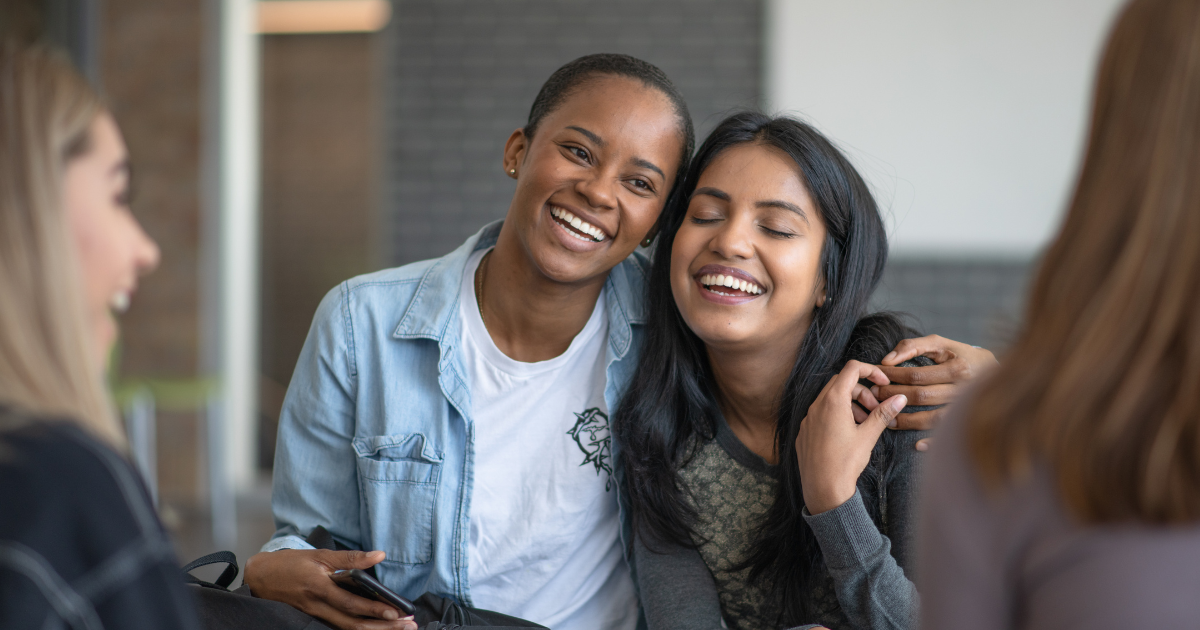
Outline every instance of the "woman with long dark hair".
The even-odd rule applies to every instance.
[[[683,183],[682,196],[664,212],[662,244],[656,253],[648,288],[649,323],[639,366],[615,419],[636,534],[634,545],[640,592],[651,628],[737,628],[782,628],[814,623],[829,627],[902,628],[913,626],[918,597],[906,574],[912,479],[922,432],[885,432],[906,403],[905,395],[888,396],[888,378],[877,365],[898,342],[916,334],[888,313],[867,316],[868,301],[882,274],[887,256],[886,236],[878,209],[864,181],[840,151],[810,125],[791,119],[744,112],[722,121],[700,148]],[[975,366],[991,362],[991,353],[959,344],[954,351]]]

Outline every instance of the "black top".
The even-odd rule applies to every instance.
[[[171,543],[154,510],[144,485],[130,462],[70,422],[30,421],[0,406],[0,628],[74,628],[199,629],[192,598],[185,585]]]

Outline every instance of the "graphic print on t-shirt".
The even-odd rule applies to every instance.
[[[608,474],[605,487],[606,492],[611,490],[613,472],[611,466],[611,437],[608,416],[598,408],[590,408],[581,413],[574,413],[577,419],[575,426],[566,433],[573,437],[585,457],[580,466],[585,466],[590,463],[594,465],[598,476],[603,471]]]
[[[610,446],[606,400],[609,336],[605,291],[601,293],[587,322],[563,354],[543,361],[521,362],[507,356],[496,346],[480,316],[473,280],[485,250],[478,250],[469,258],[459,287],[460,342],[456,350],[463,364],[462,383],[469,386],[473,465],[467,547],[467,587],[473,605],[528,619],[556,630],[636,630],[639,616],[634,586],[623,552],[616,482],[611,480],[616,444]]]

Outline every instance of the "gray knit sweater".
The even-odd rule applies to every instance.
[[[679,472],[699,517],[694,531],[703,542],[695,549],[654,543],[652,552],[638,539],[634,548],[640,596],[651,630],[706,630],[726,627],[736,630],[766,630],[782,628],[779,602],[770,597],[767,585],[751,582],[748,569],[734,570],[748,551],[763,516],[774,500],[779,471],[741,443],[722,420],[714,440],[701,445],[696,455]],[[913,445],[927,433],[910,431],[893,433],[889,481],[865,498],[861,492],[839,507],[816,516],[804,515],[821,548],[827,575],[808,596],[807,608],[818,612],[805,622],[838,630],[846,628],[907,630],[916,626],[919,596],[905,571],[911,551],[910,539],[914,529],[914,491],[920,454]],[[864,501],[877,501],[883,523],[878,527],[867,511]]]

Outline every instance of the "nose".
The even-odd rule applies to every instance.
[[[740,259],[751,259],[754,255],[752,232],[754,228],[752,221],[744,219],[735,218],[722,222],[710,241],[709,246],[712,252],[727,260]]]
[[[133,236],[134,264],[138,275],[147,275],[157,267],[161,258],[161,251],[155,241],[145,232],[140,223],[133,220]]]
[[[616,193],[614,189],[617,184],[616,178],[598,169],[581,180],[576,184],[576,191],[584,197],[590,207],[600,209],[616,209]]]

